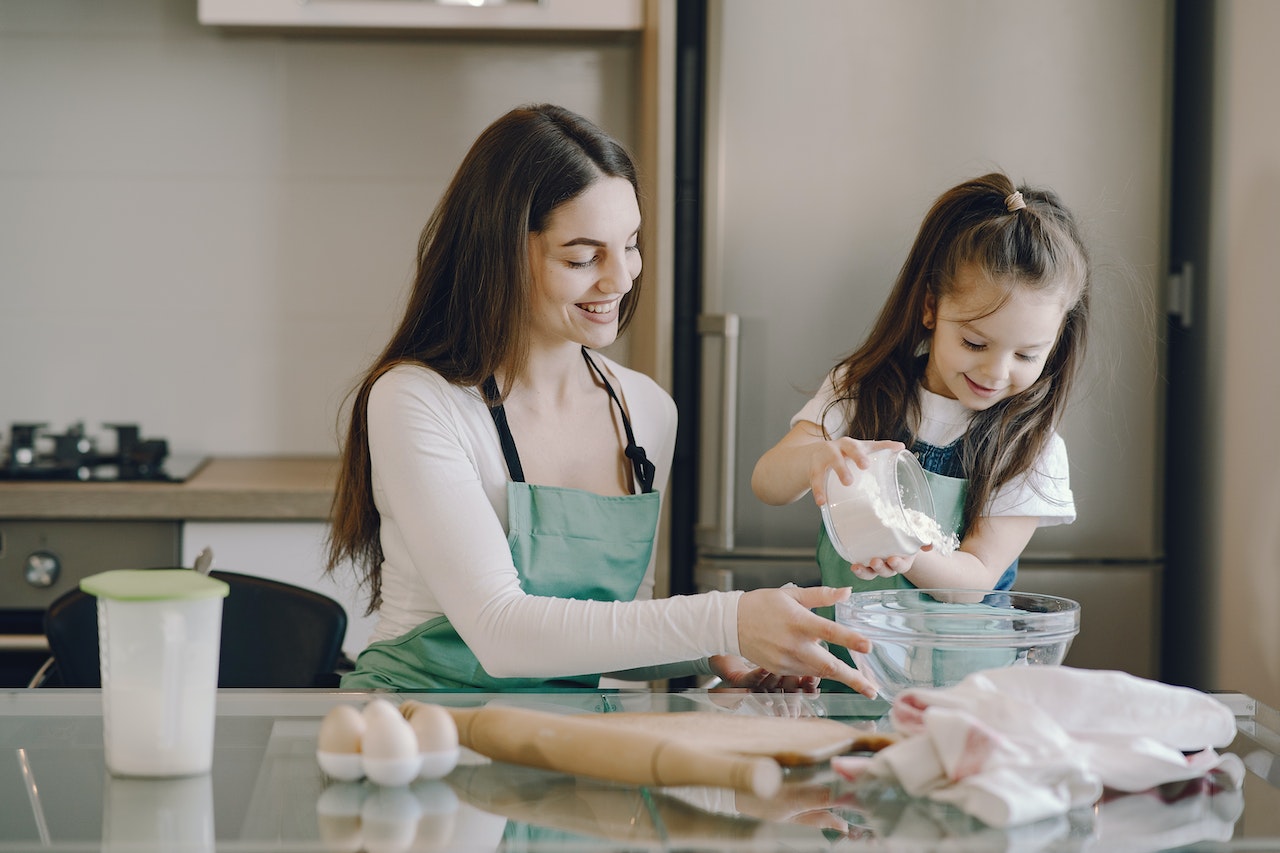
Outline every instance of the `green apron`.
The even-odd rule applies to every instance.
[[[519,457],[492,377],[484,387],[512,481],[507,484],[508,541],[522,589],[527,595],[605,601],[633,601],[649,567],[659,519],[660,497],[653,489],[654,467],[636,443],[629,420],[612,387],[584,349],[582,354],[619,409],[628,441],[626,455],[631,461],[640,493],[626,496],[604,496],[577,489],[526,484]],[[343,689],[410,691],[441,689],[474,689],[488,691],[598,687],[601,674],[566,673],[556,678],[496,678],[488,674],[445,616],[438,616],[396,638],[370,644],[357,658],[355,669],[340,680]]]

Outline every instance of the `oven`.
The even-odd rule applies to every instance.
[[[98,520],[23,517],[19,510],[0,518],[0,687],[25,687],[50,655],[43,631],[44,612],[61,595],[76,588],[83,577],[113,569],[181,566],[181,522],[176,520]],[[79,422],[60,433],[48,432],[43,424],[19,423],[11,426],[6,452],[0,458],[0,488],[8,488],[6,481],[58,480],[70,483],[112,481],[185,481],[205,462],[203,458],[170,456],[164,439],[143,439],[136,425],[104,425],[115,434],[104,450]]]
[[[59,596],[77,587],[83,577],[114,569],[180,566],[181,548],[181,523],[176,521],[0,520],[0,687],[24,687],[50,654],[43,630],[43,613]]]

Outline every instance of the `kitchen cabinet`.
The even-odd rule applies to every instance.
[[[326,559],[328,524],[321,521],[196,521],[182,523],[182,564],[190,566],[204,547],[212,548],[213,568],[274,579],[313,590],[337,600],[347,610],[348,626],[342,652],[353,660],[367,643],[375,621],[374,617],[364,615],[366,600],[354,580],[354,569],[348,565],[336,576],[326,576],[323,571]]]
[[[394,0],[217,0],[198,0],[198,17],[201,24],[234,27],[314,28],[331,30],[410,30],[458,32],[531,31],[537,33],[588,33],[638,31],[643,28],[643,0],[512,0],[475,6],[467,3]]]

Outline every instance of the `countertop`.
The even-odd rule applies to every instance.
[[[337,457],[295,456],[223,457],[212,457],[185,482],[86,482],[56,481],[0,482],[0,519],[95,520],[279,520],[324,521],[328,518],[339,466]]]
[[[1193,783],[1103,799],[1093,808],[1006,831],[991,829],[950,808],[897,795],[868,800],[825,765],[788,770],[780,795],[765,801],[716,788],[644,788],[489,761],[469,751],[447,777],[396,788],[327,779],[314,758],[320,719],[337,703],[361,707],[372,694],[313,690],[283,691],[219,690],[212,771],[198,776],[157,780],[114,777],[104,769],[101,694],[95,690],[0,690],[0,851],[244,851],[523,851],[686,851],[1003,850],[1280,850],[1280,771],[1276,712],[1241,694],[1219,694],[1236,715],[1238,735],[1230,747],[1248,767],[1242,790],[1224,791]],[[886,702],[843,694],[811,696],[692,690],[675,692],[629,690],[499,694],[463,693],[415,694],[416,700],[463,707],[498,702],[569,714],[633,711],[783,716],[820,715],[873,731],[885,725]]]

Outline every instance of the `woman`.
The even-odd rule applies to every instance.
[[[845,597],[848,589],[796,589],[719,592],[652,600],[655,537],[675,440],[676,416],[672,400],[651,380],[592,351],[613,342],[634,314],[641,263],[638,244],[641,221],[634,165],[623,147],[583,117],[553,105],[514,109],[486,129],[473,145],[421,235],[415,285],[398,331],[356,389],[330,534],[329,572],[349,560],[359,568],[381,619],[343,688],[410,690],[441,688],[509,689],[542,686],[597,686],[601,673],[638,680],[712,672],[732,686],[809,689],[826,676],[874,696],[870,682],[828,652],[824,643],[869,647],[861,636],[809,612]]]

